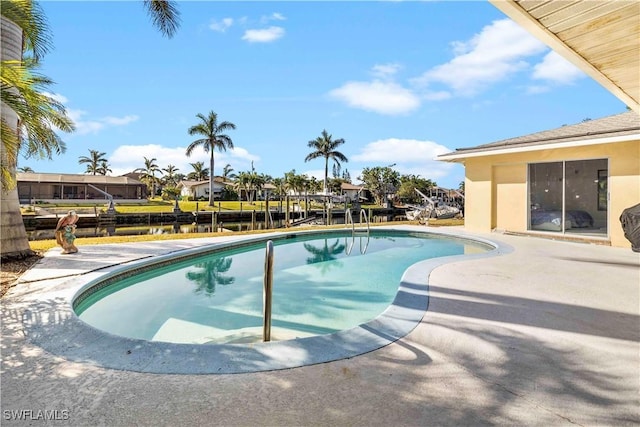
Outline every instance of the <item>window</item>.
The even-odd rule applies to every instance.
[[[529,201],[530,207],[529,230],[565,233],[598,235],[607,234],[607,186],[608,164],[607,159],[567,161],[529,164]]]

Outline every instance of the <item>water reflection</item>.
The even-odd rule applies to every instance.
[[[324,239],[322,246],[315,246],[310,243],[304,243],[303,246],[312,256],[306,259],[307,264],[318,264],[320,271],[324,273],[328,271],[333,267],[342,267],[341,263],[337,262],[333,263],[329,263],[326,261],[333,261],[337,260],[338,256],[344,252],[345,246],[341,244],[339,239],[336,239],[334,243],[330,245],[328,244],[329,239]]]
[[[211,297],[215,292],[217,285],[225,286],[235,283],[235,277],[227,276],[223,274],[229,271],[231,267],[233,259],[226,257],[221,257],[213,260],[195,264],[194,267],[200,270],[195,271],[190,271],[186,273],[186,278],[195,284],[196,287],[194,291],[197,294],[204,294]]]

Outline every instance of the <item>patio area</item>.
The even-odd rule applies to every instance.
[[[624,426],[640,424],[640,255],[628,249],[503,234],[469,234],[459,227],[432,229],[436,232],[482,238],[512,249],[497,256],[450,262],[425,272],[429,283],[429,307],[419,325],[405,337],[383,348],[352,358],[296,368],[254,373],[189,375],[143,373],[103,368],[91,362],[70,361],[33,344],[24,325],[32,317],[52,314],[47,308],[59,301],[64,283],[79,277],[95,278],[120,264],[236,237],[168,241],[118,245],[81,246],[78,255],[61,256],[58,249],[51,250],[2,300],[2,338],[1,401],[3,425],[238,425],[295,426],[540,425]],[[42,311],[25,313],[26,302],[38,299]],[[423,226],[401,226],[393,228],[425,231]],[[62,322],[66,319],[50,318],[48,322]]]

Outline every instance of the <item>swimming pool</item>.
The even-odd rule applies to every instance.
[[[73,306],[80,319],[98,329],[118,336],[150,341],[189,344],[247,343],[260,341],[262,336],[262,301],[265,240],[247,242],[229,247],[206,249],[182,258],[174,257],[160,264],[154,263],[113,277],[85,289],[74,299]],[[370,322],[386,310],[397,296],[403,273],[412,265],[420,261],[440,257],[483,253],[493,248],[484,243],[425,233],[373,230],[368,234],[352,235],[351,231],[296,233],[273,237],[274,257],[272,340],[288,340],[335,333]]]

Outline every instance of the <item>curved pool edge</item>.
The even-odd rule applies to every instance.
[[[394,342],[410,333],[421,321],[427,311],[429,277],[432,271],[439,266],[453,262],[496,256],[513,250],[508,245],[462,233],[421,228],[389,226],[382,229],[434,234],[474,241],[490,245],[495,248],[485,253],[450,256],[425,260],[412,265],[404,272],[394,302],[375,319],[353,328],[335,333],[291,340],[249,344],[179,344],[131,339],[105,333],[81,321],[73,312],[72,305],[74,298],[94,283],[105,279],[105,275],[116,274],[120,269],[102,275],[96,279],[78,278],[68,282],[66,297],[47,307],[47,316],[43,316],[37,303],[23,312],[23,322],[27,339],[52,354],[74,361],[111,369],[160,374],[222,374],[245,373],[286,369],[346,359],[374,351]],[[265,241],[271,237],[291,234],[279,232],[260,235],[249,239],[239,239],[235,242]],[[175,256],[175,252],[167,255],[158,256],[157,261],[165,257]],[[230,245],[229,240],[219,245]]]

